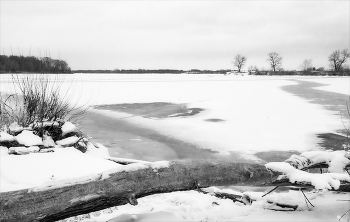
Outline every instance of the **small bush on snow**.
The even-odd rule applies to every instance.
[[[0,96],[0,110],[1,118],[0,118],[2,126],[8,125],[14,122],[18,123],[20,126],[25,127],[39,123],[51,121],[53,122],[68,119],[68,120],[77,119],[87,113],[89,106],[85,105],[79,107],[75,104],[72,105],[72,95],[69,91],[61,95],[61,87],[65,79],[65,75],[59,74],[55,75],[43,74],[14,74],[12,77],[12,81],[15,87],[16,93],[6,97],[4,96]]]

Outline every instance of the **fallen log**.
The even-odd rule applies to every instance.
[[[268,170],[262,165],[255,164],[197,160],[180,160],[176,161],[162,161],[148,164],[146,163],[136,163],[118,167],[114,170],[85,178],[58,184],[49,184],[38,187],[16,191],[0,193],[0,221],[55,221],[108,208],[114,206],[123,205],[127,203],[137,205],[137,198],[159,193],[163,193],[175,191],[188,190],[212,186],[229,185],[251,185],[259,186],[267,184],[276,179],[278,175]]]

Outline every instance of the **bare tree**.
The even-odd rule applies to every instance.
[[[341,51],[339,50],[334,51],[328,58],[331,67],[334,71],[338,72],[342,70],[343,63],[350,57],[350,53],[349,53],[348,49],[345,49]]]
[[[300,66],[300,69],[303,71],[308,71],[312,70],[312,60],[310,59],[305,59]]]
[[[271,69],[272,67],[273,72],[276,72],[276,68],[278,71],[281,67],[282,63],[282,58],[279,54],[275,52],[272,52],[268,54],[268,58],[267,61],[269,62]]]
[[[235,57],[235,58],[233,62],[234,66],[237,67],[238,71],[239,72],[240,72],[242,68],[245,64],[247,60],[245,56],[240,56],[242,55],[238,54]]]

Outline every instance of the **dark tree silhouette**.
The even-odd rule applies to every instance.
[[[50,57],[39,58],[31,56],[26,57],[22,56],[12,56],[0,55],[0,72],[5,73],[16,73],[20,72],[39,73],[67,73],[72,72],[66,61],[61,60],[57,60],[49,58]]]
[[[235,57],[235,58],[233,62],[234,66],[237,67],[238,71],[239,72],[240,72],[242,68],[245,64],[247,60],[245,56],[240,56],[242,55],[238,54]]]
[[[349,53],[348,49],[345,49],[341,51],[339,50],[334,51],[328,58],[328,59],[330,63],[331,68],[336,72],[342,71],[343,65],[344,62],[350,57],[350,53]]]
[[[269,62],[271,69],[272,67],[273,72],[276,72],[276,69],[279,69],[281,67],[282,63],[282,58],[279,54],[275,52],[272,52],[268,54],[268,58],[267,61]]]

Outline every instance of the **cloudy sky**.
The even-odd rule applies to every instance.
[[[268,68],[267,54],[274,51],[283,56],[283,69],[297,69],[304,59],[312,59],[314,67],[328,67],[327,57],[333,50],[349,48],[350,12],[350,1],[299,0],[279,1],[252,0],[248,1],[231,0],[221,1],[111,1],[7,1],[1,0],[0,40],[1,54],[12,54],[16,54],[42,56],[50,52],[51,57],[65,59],[72,69],[159,69],[163,68],[176,69],[231,69],[234,55],[241,54],[248,58],[247,65],[255,65],[259,68]]]

